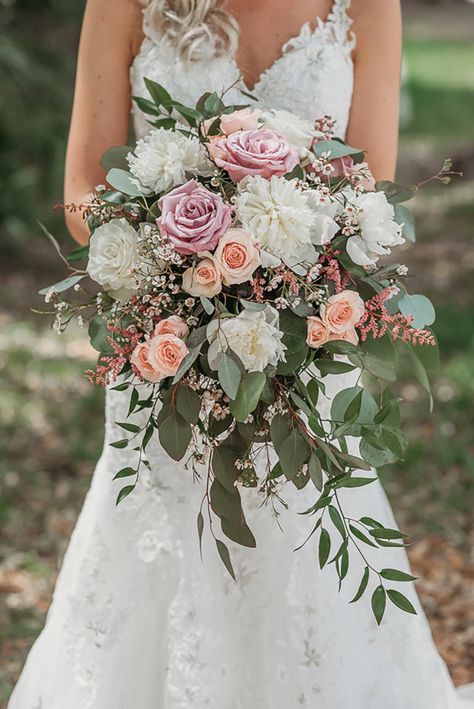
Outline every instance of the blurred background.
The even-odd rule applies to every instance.
[[[43,221],[68,251],[72,245],[64,230],[61,211],[53,211],[53,205],[61,201],[64,152],[72,97],[75,55],[84,0],[0,0],[0,571],[0,708],[4,707],[28,651],[44,621],[58,567],[89,484],[94,463],[101,451],[103,431],[103,391],[90,385],[82,374],[94,359],[82,331],[73,331],[60,338],[50,331],[48,320],[30,311],[43,303],[35,294],[39,288],[62,277],[62,266],[50,245],[42,238],[36,219]],[[419,242],[398,257],[409,266],[415,292],[425,292],[435,301],[438,314],[436,329],[442,353],[442,369],[434,376],[435,415],[429,416],[427,401],[406,371],[399,388],[406,399],[405,424],[411,443],[405,465],[381,471],[400,525],[418,541],[410,548],[411,561],[419,578],[418,589],[431,622],[435,638],[457,685],[474,680],[474,247],[472,240],[474,201],[474,5],[464,0],[405,0],[405,57],[399,180],[412,184],[437,172],[445,157],[454,157],[455,168],[465,174],[449,186],[431,185],[415,199]]]

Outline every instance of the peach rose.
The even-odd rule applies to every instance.
[[[150,340],[149,345],[148,359],[155,371],[159,373],[161,379],[166,377],[175,375],[181,363],[188,353],[188,349],[183,341],[175,335],[171,334],[163,334],[155,336]]]
[[[316,316],[311,316],[307,318],[307,344],[312,348],[319,348],[328,342],[330,338],[330,334],[321,319]]]
[[[220,133],[227,135],[243,130],[252,130],[258,128],[258,120],[261,112],[258,110],[252,110],[245,108],[220,116]],[[216,116],[204,121],[201,129],[204,136],[207,136],[209,130],[216,121],[218,117]],[[214,139],[218,136],[209,136],[210,141]]]
[[[341,334],[353,328],[365,313],[365,306],[363,301],[355,291],[349,290],[345,290],[335,295],[331,296],[326,304],[321,305],[320,312],[322,320],[330,333]]]
[[[242,229],[229,229],[220,240],[214,255],[222,276],[223,282],[227,285],[240,284],[250,280],[251,276],[261,263],[260,254],[255,239],[251,233]]]
[[[136,346],[130,358],[131,365],[134,365],[143,379],[150,382],[158,382],[161,378],[160,373],[155,370],[149,360],[149,342],[142,342]]]
[[[185,321],[181,317],[173,315],[158,322],[155,328],[154,335],[172,334],[181,339],[185,338],[189,332],[189,328]]]
[[[196,266],[188,268],[183,274],[182,279],[182,289],[193,296],[197,297],[202,296],[211,297],[217,295],[222,290],[221,279],[221,275],[219,267],[215,260],[211,256],[199,262]]]
[[[355,345],[359,344],[359,337],[357,332],[355,328],[351,328],[343,333],[331,333],[329,337],[329,341],[340,340],[347,341]]]

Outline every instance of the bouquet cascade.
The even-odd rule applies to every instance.
[[[422,295],[409,295],[402,281],[408,270],[400,264],[380,265],[378,260],[415,235],[412,215],[404,204],[416,191],[386,181],[375,184],[363,154],[334,136],[334,125],[327,116],[312,123],[287,112],[229,105],[215,93],[203,95],[194,108],[178,103],[159,85],[147,80],[150,99],[135,99],[150,118],[152,130],[133,147],[112,147],[103,157],[108,186],[99,186],[85,213],[92,233],[89,245],[72,252],[67,259],[71,274],[64,281],[41,291],[53,307],[55,329],[61,333],[73,318],[88,322],[91,343],[99,352],[98,366],[87,374],[92,381],[130,394],[129,419],[116,424],[127,434],[111,445],[121,449],[133,444],[137,463],[115,473],[124,482],[117,503],[133,492],[143,465],[148,466],[147,447],[154,436],[173,460],[185,460],[199,478],[205,476],[205,493],[196,524],[201,539],[205,526],[204,508],[220,521],[224,537],[251,548],[257,543],[246,521],[239,487],[252,487],[267,501],[282,500],[284,485],[314,486],[315,502],[304,514],[314,519],[310,536],[317,535],[320,567],[333,562],[341,585],[348,572],[351,552],[364,555],[363,547],[404,546],[406,537],[369,516],[356,520],[347,519],[338,494],[341,488],[357,488],[374,482],[373,467],[402,459],[408,441],[399,427],[399,399],[392,391],[398,359],[408,357],[421,384],[429,392],[428,371],[436,365],[436,341],[429,327],[436,318],[430,301]],[[364,595],[371,573],[380,579],[372,598],[373,612],[380,623],[388,599],[404,611],[415,612],[408,599],[396,589],[386,589],[386,581],[406,582],[413,578],[395,569],[377,570],[367,563],[355,601]],[[341,376],[341,391],[334,397],[329,420],[323,420],[317,408],[328,375]],[[230,553],[223,539],[215,537],[218,552],[232,577],[234,573]],[[344,388],[344,375],[357,369],[368,383]],[[348,453],[347,437],[360,437],[360,458]],[[328,525],[337,530],[340,541],[332,556]],[[147,411],[145,426],[134,423],[133,414]],[[257,458],[266,460],[264,477],[254,469]],[[435,178],[446,180],[450,167],[447,163]],[[85,269],[76,266],[81,259],[88,259]]]

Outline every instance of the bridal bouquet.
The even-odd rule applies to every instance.
[[[361,472],[403,458],[408,441],[399,427],[399,399],[392,391],[397,362],[404,353],[424,388],[430,390],[426,373],[435,363],[436,340],[428,327],[435,319],[433,307],[425,296],[408,294],[402,281],[408,270],[399,264],[380,265],[378,260],[407,239],[414,239],[413,218],[404,204],[415,192],[386,181],[375,184],[362,152],[335,138],[329,117],[311,123],[287,112],[228,105],[215,93],[204,95],[193,108],[174,101],[161,85],[147,81],[150,99],[136,98],[140,109],[150,116],[151,131],[133,147],[114,147],[103,157],[108,186],[99,186],[85,213],[92,233],[89,245],[72,252],[67,259],[71,273],[66,280],[42,291],[53,307],[55,329],[61,333],[74,317],[88,324],[91,343],[100,352],[97,368],[87,374],[93,381],[130,394],[129,419],[117,423],[125,437],[111,444],[118,449],[133,445],[137,465],[117,471],[116,478],[125,479],[118,502],[133,492],[153,438],[175,461],[182,460],[207,482],[197,522],[200,538],[206,525],[203,509],[220,520],[223,536],[250,548],[257,544],[245,517],[239,487],[253,487],[265,502],[284,504],[284,485],[314,488],[315,500],[305,514],[315,519],[311,535],[319,535],[319,566],[334,563],[341,585],[348,572],[351,551],[364,556],[364,547],[404,546],[406,536],[368,516],[355,520],[346,518],[339,491],[371,484],[376,476]],[[364,595],[371,573],[380,579],[372,600],[373,612],[380,623],[388,599],[406,612],[416,612],[406,597],[395,589],[386,589],[386,581],[409,581],[413,577],[394,569],[375,570],[368,562],[355,601]],[[341,390],[334,398],[329,418],[323,419],[318,407],[329,374],[341,378]],[[230,574],[234,575],[229,549],[215,536],[218,551]],[[347,437],[360,437],[360,458],[348,453]],[[335,529],[340,542],[331,555],[331,530]],[[343,385],[349,372],[357,373],[349,387]],[[444,179],[450,168],[446,164],[437,177]],[[88,259],[85,269],[74,266],[80,259]]]

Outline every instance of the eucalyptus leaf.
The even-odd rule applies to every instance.
[[[364,594],[368,584],[370,573],[369,567],[366,566],[359,586],[358,590],[356,594],[350,602],[350,603],[354,603],[358,601]]]
[[[239,367],[232,357],[224,354],[219,363],[218,368],[218,378],[223,390],[231,400],[235,399],[237,395],[241,381],[242,375]]]
[[[321,570],[325,566],[329,557],[330,552],[331,548],[331,543],[330,536],[326,529],[321,528],[321,532],[320,536],[318,553],[319,559],[319,563]]]
[[[219,555],[227,570],[235,582],[236,579],[235,574],[230,557],[229,551],[226,545],[220,540],[216,538],[216,544]]]
[[[145,189],[141,189],[132,181],[133,179],[131,174],[125,170],[116,168],[112,168],[106,175],[106,180],[109,185],[115,189],[123,193],[132,197],[137,197],[141,196],[147,192]]]
[[[377,624],[380,625],[382,621],[385,612],[386,604],[386,593],[384,587],[380,584],[374,591],[372,597],[371,602],[373,613],[375,617]]]
[[[118,505],[131,493],[132,493],[135,488],[135,485],[127,485],[121,489],[117,497],[116,504],[117,505]]]
[[[162,422],[159,428],[159,439],[161,444],[164,449],[172,459],[178,461],[182,459],[186,453],[192,437],[191,425],[177,412],[175,415],[171,415]]]
[[[46,295],[50,290],[54,290],[55,292],[60,293],[65,291],[69,289],[81,281],[85,277],[83,273],[78,275],[70,276],[55,284],[42,289],[39,292],[40,295]]]
[[[107,172],[114,168],[115,168],[127,171],[130,169],[126,157],[133,152],[133,148],[125,146],[113,146],[104,153],[100,161],[102,168]]]
[[[388,589],[387,594],[392,603],[402,610],[410,614],[417,615],[417,612],[413,605],[405,595],[396,590],[392,589]]]
[[[258,404],[262,392],[266,382],[266,375],[261,372],[250,372],[243,377],[240,384],[236,398],[230,402],[230,406],[231,412],[237,421],[245,422],[249,415],[254,411]]]
[[[422,329],[434,323],[436,316],[434,306],[426,296],[417,294],[415,295],[406,294],[399,300],[398,305],[401,313],[406,316],[413,316],[413,327],[417,329]]]

